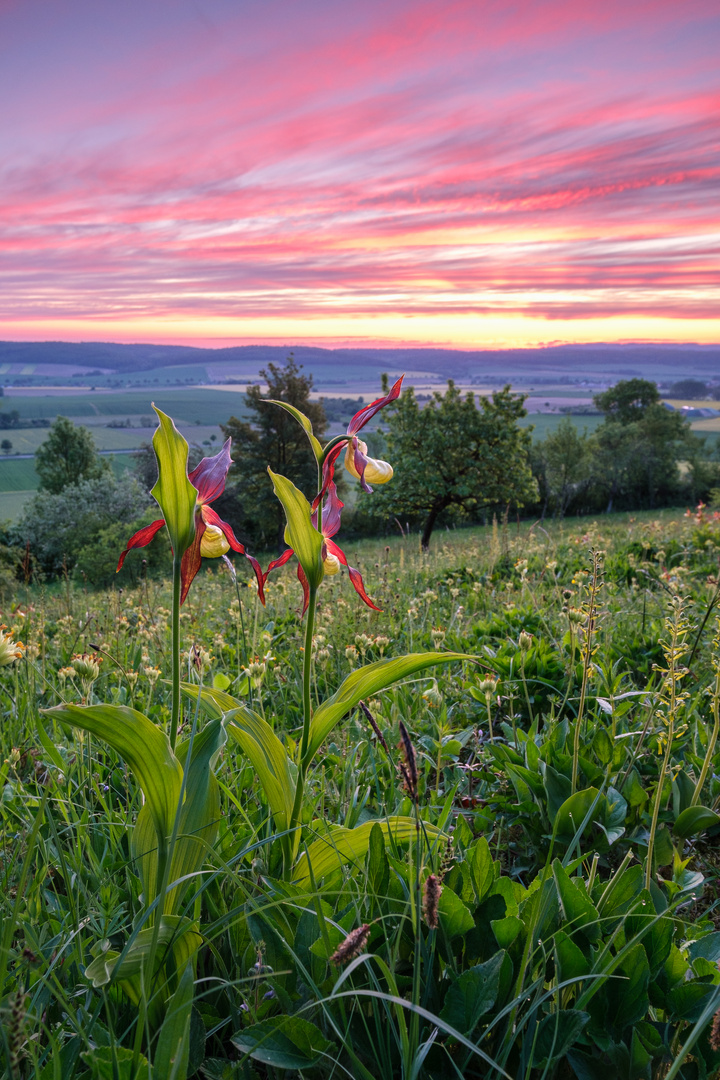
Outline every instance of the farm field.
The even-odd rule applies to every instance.
[[[720,900],[718,863],[720,632],[718,619],[720,522],[709,513],[665,512],[437,532],[426,555],[414,537],[348,543],[344,549],[381,613],[362,605],[345,573],[323,580],[309,637],[293,564],[271,576],[262,607],[248,563],[236,557],[237,586],[222,562],[206,563],[181,611],[183,689],[178,754],[193,765],[179,827],[174,821],[170,719],[171,591],[163,579],[142,580],[141,552],[131,552],[113,591],[92,593],[79,581],[5,587],[2,616],[25,646],[21,661],[0,669],[2,709],[3,939],[0,972],[16,1076],[48,1078],[56,1059],[69,1079],[129,1074],[134,1057],[144,1078],[148,1055],[159,1065],[175,1017],[185,1015],[187,1077],[372,1076],[554,1078],[623,1075],[614,1062],[643,1058],[646,1076],[711,1077],[720,1064],[712,1023],[720,1004]],[[168,813],[169,877],[149,855],[160,813]],[[311,737],[302,757],[304,670],[310,672]],[[139,980],[143,955],[155,973],[149,987]],[[153,787],[163,761],[169,786]]]

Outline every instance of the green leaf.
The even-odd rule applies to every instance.
[[[324,541],[322,535],[313,525],[311,519],[311,507],[304,495],[290,480],[279,474],[274,473],[268,468],[276,496],[282,504],[286,517],[285,541],[294,551],[311,588],[317,588],[324,575],[322,552]]]
[[[294,406],[284,401],[267,399],[268,403],[274,404],[282,408],[292,415],[298,422],[306,433],[310,442],[316,461],[319,463],[322,457],[323,449],[319,441],[314,435],[311,422],[307,416]]]
[[[316,1025],[297,1016],[277,1016],[244,1029],[230,1040],[244,1054],[249,1054],[253,1059],[277,1069],[303,1070],[322,1063],[333,1044],[324,1037]]]
[[[613,759],[613,743],[604,728],[598,726],[593,742],[593,749],[599,762],[603,765],[611,763]]]
[[[448,887],[444,887],[441,893],[438,906],[440,926],[448,938],[467,933],[474,928],[474,920],[471,912],[459,897]]]
[[[559,860],[554,860],[552,868],[559,901],[564,920],[572,931],[581,929],[588,941],[596,941],[601,935],[597,910],[578,882],[570,878]]]
[[[595,818],[602,818],[605,807],[605,797],[600,796],[597,788],[591,787],[573,794],[565,800],[559,808],[554,823],[556,827],[558,837],[570,840],[576,835],[591,808],[595,804],[594,814]],[[590,827],[591,822],[587,822],[586,829]]]
[[[617,1030],[622,1030],[643,1018],[649,1007],[649,1003],[647,991],[650,978],[650,972],[646,952],[641,944],[636,944],[627,953],[621,967],[622,974],[627,977],[623,979],[612,978],[610,985],[608,1020]]]
[[[680,813],[673,826],[673,833],[681,840],[685,840],[702,832],[720,823],[720,815],[706,807],[697,805],[689,807]]]
[[[164,843],[171,830],[179,800],[182,781],[182,766],[171,750],[168,736],[142,713],[128,707],[115,705],[80,706],[67,704],[41,711],[52,718],[90,732],[110,745],[126,762],[131,769],[144,794],[159,842]]]
[[[533,1064],[538,1068],[543,1068],[549,1063],[555,1062],[562,1058],[578,1039],[589,1020],[589,1014],[578,1010],[570,1009],[562,1009],[542,1018],[534,1047]],[[534,1033],[530,1033],[530,1038],[533,1039]]]
[[[222,691],[226,691],[231,684],[231,679],[225,674],[221,672],[217,672],[213,678],[213,688]]]
[[[326,826],[324,822],[314,822],[314,832],[324,825],[327,829],[327,834],[314,842],[299,858],[293,874],[293,881],[306,886],[310,881],[308,856],[316,882],[339,868],[354,864],[354,869],[360,869],[364,863],[369,846],[372,829],[376,825],[380,828],[389,843],[404,844],[416,838],[416,825],[414,817],[392,816],[386,819],[366,822],[353,829],[347,829],[340,826]],[[439,829],[428,822],[423,822],[423,833],[431,841],[443,835]]]
[[[473,893],[476,903],[479,904],[490,890],[495,879],[495,866],[486,837],[480,837],[467,851],[465,860],[461,865],[464,881],[467,880],[473,892],[468,894],[464,888],[464,899],[471,899]]]
[[[525,927],[523,922],[517,915],[510,915],[501,919],[491,920],[490,924],[497,942],[500,947],[504,949],[509,948],[520,932]]]
[[[500,951],[489,960],[464,972],[448,989],[443,1007],[440,1013],[440,1018],[463,1034],[470,1035],[481,1018],[494,1006],[497,999],[502,965],[505,955],[504,951]]]
[[[387,894],[389,879],[389,863],[385,849],[385,842],[382,830],[378,824],[374,821],[370,834],[368,850],[366,878],[368,895],[378,900],[384,898]]]
[[[115,979],[125,982],[139,976],[143,966],[149,960],[155,928],[147,927],[138,933],[124,955],[112,949],[100,953],[85,969],[85,977],[91,981],[94,988],[99,989]],[[182,960],[177,964],[183,968],[203,942],[195,924],[189,919],[171,915],[163,917],[158,932],[158,945],[155,956],[156,971],[166,959],[168,949],[171,948],[176,957]]]
[[[345,678],[334,695],[320,705],[311,721],[309,742],[306,757],[306,764],[311,760],[319,747],[335,726],[360,700],[371,697],[404,678],[437,664],[476,659],[475,657],[461,653],[448,653],[431,652],[420,654],[410,654],[397,658],[390,658],[369,664],[353,672]]]
[[[571,795],[572,787],[570,779],[547,764],[544,769],[543,782],[546,793],[548,815],[552,825],[561,807]]]
[[[192,543],[195,535],[195,509],[197,498],[197,491],[190,482],[187,475],[188,453],[188,444],[176,428],[172,419],[153,405],[160,424],[153,436],[153,445],[158,465],[158,479],[151,492],[161,509],[175,555],[180,558]]]
[[[296,788],[296,767],[290,759],[284,746],[264,719],[245,706],[237,706],[226,713],[227,731],[241,747],[253,765],[264,791],[278,830],[282,831],[288,828],[291,820]]]
[[[190,1026],[194,987],[194,976],[192,964],[187,964],[175,992],[168,1003],[166,1014],[159,1035],[153,1062],[153,1070],[156,1076],[172,1080],[186,1080],[187,1076],[190,1045]]]
[[[233,709],[242,706],[242,702],[228,694],[222,688],[203,686],[202,688],[193,683],[181,682],[180,686],[182,693],[194,701],[200,697],[200,707],[211,719],[222,719],[224,715]]]
[[[92,1080],[149,1080],[149,1063],[143,1055],[139,1055],[139,1067],[136,1073],[132,1072],[134,1054],[132,1050],[115,1045],[111,1047],[96,1047],[88,1051],[82,1052],[80,1056],[90,1068]]]
[[[556,960],[558,968],[558,983],[573,979],[580,979],[589,973],[590,966],[582,951],[564,931],[558,931],[554,939],[556,954]]]

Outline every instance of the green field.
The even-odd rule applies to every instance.
[[[242,395],[231,392],[192,388],[184,389],[153,387],[147,390],[53,395],[11,395],[2,399],[3,411],[17,410],[22,418],[53,418],[59,414],[73,418],[152,416],[152,403],[178,420],[190,423],[215,424],[224,422],[242,408]]]

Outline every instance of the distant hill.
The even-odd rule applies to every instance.
[[[353,348],[329,349],[304,346],[244,345],[213,349],[190,346],[142,344],[43,342],[0,342],[0,381],[46,380],[56,374],[59,379],[98,376],[128,377],[172,368],[180,381],[183,369],[194,369],[185,381],[220,380],[227,377],[251,378],[269,362],[282,363],[291,350],[297,361],[316,377],[317,386],[348,383],[361,372],[369,379],[376,379],[381,371],[392,373],[405,370],[441,379],[450,378],[484,384],[504,379],[543,382],[615,381],[620,378],[638,376],[668,382],[690,377],[720,380],[720,346],[684,345],[558,345],[535,349],[479,350],[466,351],[437,348]]]

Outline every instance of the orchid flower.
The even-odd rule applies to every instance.
[[[357,433],[384,407],[399,397],[404,376],[400,376],[387,394],[359,410],[352,418],[346,431],[347,438],[331,448],[323,464],[323,478],[322,491],[313,504],[315,508],[326,493],[332,477],[332,468],[345,445],[345,467],[352,476],[360,481],[362,489],[371,494],[370,482],[378,484],[387,482],[393,477],[393,468],[389,463],[367,456],[367,443],[357,438]]]
[[[331,465],[327,487],[327,493],[321,519],[321,533],[323,542],[321,551],[323,576],[332,576],[339,572],[341,564],[347,567],[350,579],[356,592],[369,607],[377,611],[381,610],[372,601],[366,592],[362,576],[358,570],[350,566],[343,551],[332,539],[340,528],[341,511],[344,505],[339,498],[333,476],[334,467]],[[291,546],[285,550],[280,557],[270,563],[263,576],[263,586],[272,571],[286,564],[295,553]],[[304,601],[302,615],[307,610],[309,599],[309,583],[302,566],[298,561],[297,575],[303,589]],[[318,512],[316,507],[311,516],[311,524],[317,531],[318,523]]]
[[[209,504],[223,493],[228,470],[232,462],[230,453],[231,439],[228,438],[220,452],[214,456],[203,458],[196,468],[186,477],[196,492],[194,515],[194,537],[182,555],[181,572],[181,604],[185,600],[191,584],[200,568],[202,557],[224,557],[230,549],[244,555],[251,563],[257,579],[259,597],[264,604],[264,579],[259,562],[247,553],[235,536],[232,527],[220,518]],[[131,549],[146,546],[166,523],[164,517],[141,529],[131,537],[120,557],[117,570],[121,569],[127,554]]]

